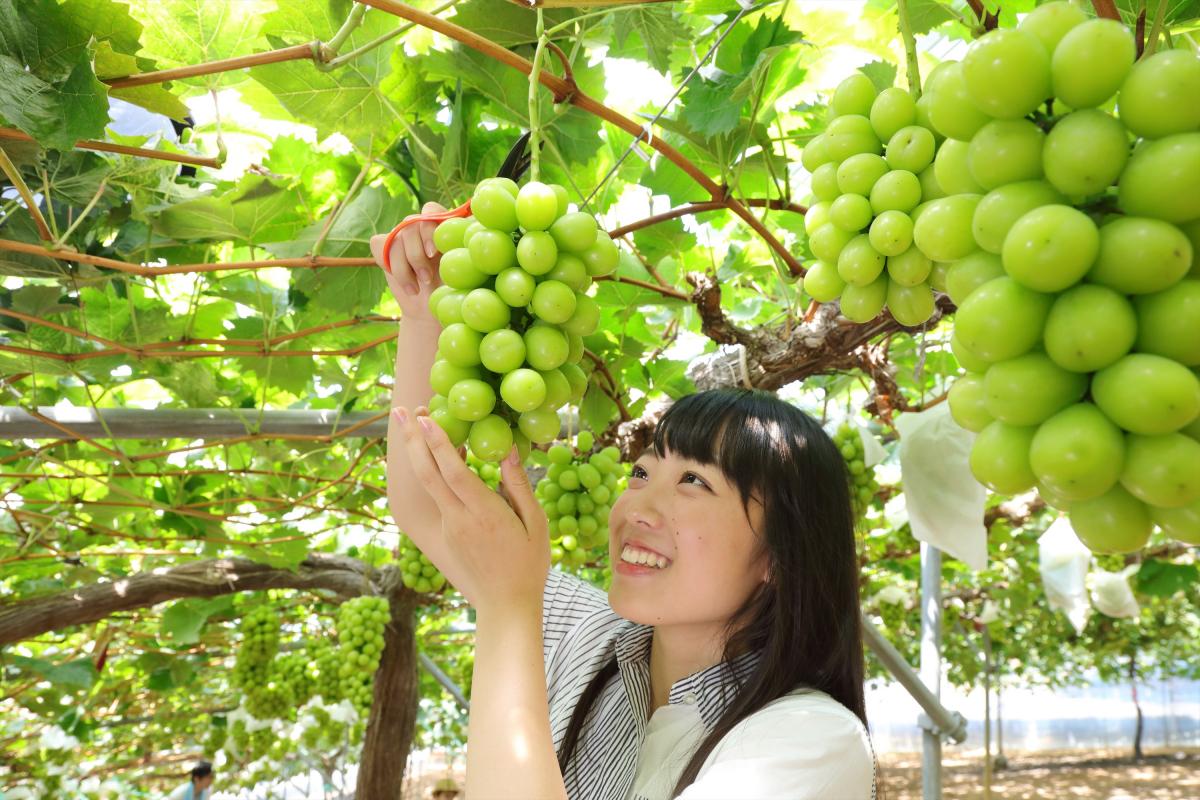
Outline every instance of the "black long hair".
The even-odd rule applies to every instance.
[[[839,450],[815,419],[767,391],[719,389],[689,395],[671,406],[655,429],[652,446],[658,451],[716,466],[738,490],[749,519],[751,497],[762,502],[764,515],[754,560],[765,552],[769,563],[769,577],[730,618],[725,628],[724,665],[746,651],[762,650],[762,657],[684,768],[672,792],[673,798],[694,782],[705,759],[731,729],[764,706],[798,688],[823,691],[854,713],[866,725],[863,685],[864,661],[860,616],[859,583],[848,470]],[[575,708],[557,757],[564,776],[591,707],[618,667],[614,658],[592,679]]]

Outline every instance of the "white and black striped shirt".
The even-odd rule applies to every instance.
[[[550,716],[555,751],[561,747],[574,710],[591,679],[616,655],[618,673],[603,687],[586,719],[564,779],[570,800],[670,800],[673,785],[703,736],[713,726],[762,657],[755,651],[680,679],[671,687],[667,704],[649,715],[650,695],[649,657],[653,627],[627,621],[612,611],[604,592],[576,577],[551,569],[546,580],[543,604],[544,652]],[[865,729],[850,711],[821,692],[799,690],[773,702],[741,722],[711,751],[694,783],[678,797],[682,800],[817,800],[863,800],[873,797],[874,763]]]

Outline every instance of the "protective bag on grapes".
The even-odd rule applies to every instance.
[[[1136,619],[1140,614],[1140,607],[1129,584],[1129,578],[1140,569],[1140,565],[1132,565],[1125,569],[1115,573],[1100,569],[1094,570],[1090,576],[1092,602],[1096,610],[1110,617]]]
[[[968,462],[974,435],[958,426],[951,417],[947,405],[943,403],[921,412],[897,416],[896,425],[900,435],[900,460],[905,500],[913,536],[957,558],[975,570],[983,570],[987,563],[987,544],[983,516],[986,491],[972,476]]]
[[[1092,556],[1091,552],[1079,539],[1065,517],[1059,517],[1039,538],[1039,567],[1044,588],[1050,608],[1063,610],[1077,632],[1081,634],[1086,626],[1091,609],[1086,590],[1086,579]]]

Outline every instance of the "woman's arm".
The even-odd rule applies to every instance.
[[[467,796],[481,800],[566,800],[567,795],[553,746],[546,688],[541,636],[542,613],[540,600],[527,606],[476,612],[476,643],[467,749]]]
[[[567,794],[557,763],[551,734],[542,647],[542,601],[550,559],[547,520],[535,497],[514,449],[500,466],[508,502],[491,490],[465,466],[443,431],[426,416],[417,417],[403,408],[394,412],[414,474],[440,511],[445,542],[457,557],[464,581],[474,589],[476,614],[476,651],[468,732],[467,795],[478,800],[566,800]]]
[[[391,407],[423,407],[433,394],[429,381],[430,368],[435,358],[441,328],[428,308],[429,294],[439,285],[438,268],[440,257],[433,245],[432,238],[436,223],[421,223],[404,228],[392,243],[390,274],[385,270],[388,284],[403,313],[398,334]],[[386,470],[388,502],[393,519],[446,578],[471,603],[472,598],[464,588],[467,584],[443,536],[441,515],[435,503],[414,476],[397,421],[389,414]],[[382,270],[385,235],[372,236],[370,244],[373,256]],[[433,213],[445,210],[438,203],[426,203],[423,213]]]

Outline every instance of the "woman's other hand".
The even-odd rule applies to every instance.
[[[377,234],[371,237],[370,244],[372,255],[379,267],[384,270],[390,290],[407,318],[433,319],[428,306],[429,295],[440,283],[438,271],[441,255],[434,246],[433,234],[438,222],[421,222],[403,228],[393,241],[390,254],[391,273],[386,270],[383,250],[387,234]],[[426,214],[442,212],[447,210],[438,203],[430,202],[423,206],[422,213]]]
[[[441,428],[430,418],[399,407],[393,411],[402,433],[414,476],[437,505],[441,515],[444,541],[454,563],[452,583],[479,612],[495,613],[534,606],[540,609],[547,571],[551,564],[547,517],[534,496],[528,478],[514,450],[501,464],[502,483],[507,499],[493,491],[468,468]]]

